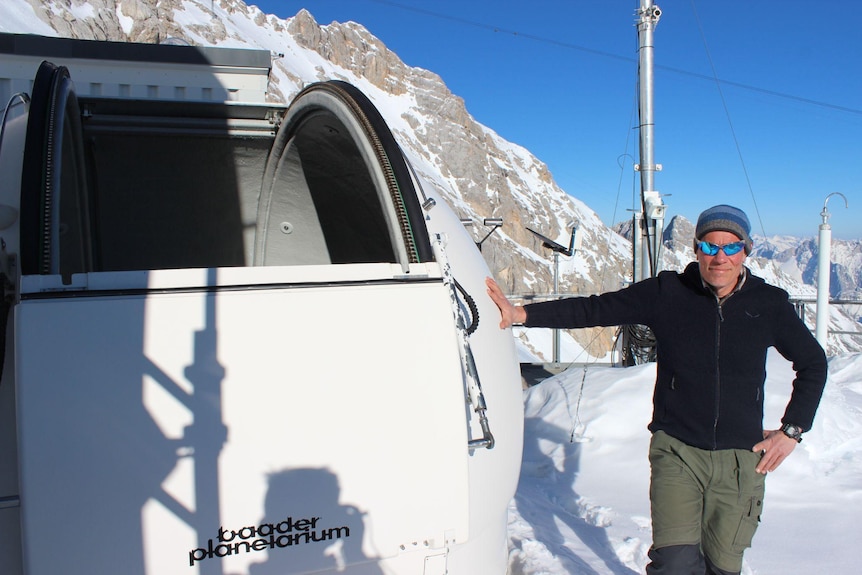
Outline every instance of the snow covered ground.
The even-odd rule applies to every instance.
[[[510,575],[643,574],[651,541],[648,493],[649,466],[647,456],[655,364],[628,368],[574,367],[525,391],[525,447],[519,487],[509,510]],[[859,573],[857,549],[862,533],[858,517],[862,504],[862,354],[832,356],[826,390],[814,426],[788,460],[768,478],[763,521],[745,558],[743,575],[786,575],[792,573],[847,575]],[[789,395],[793,369],[778,353],[769,353],[765,426],[776,428]]]

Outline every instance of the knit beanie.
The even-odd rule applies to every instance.
[[[752,246],[752,241],[750,235],[751,226],[748,218],[743,211],[735,207],[727,205],[717,205],[702,212],[698,218],[695,233],[696,241],[700,240],[708,233],[714,231],[724,231],[732,233],[745,242],[745,253],[750,254]]]

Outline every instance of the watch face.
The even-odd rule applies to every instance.
[[[782,431],[787,435],[792,438],[797,439],[801,436],[802,432],[801,428],[797,426],[790,424],[786,424],[782,427]]]

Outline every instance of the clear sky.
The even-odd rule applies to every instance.
[[[833,237],[862,240],[862,43],[859,39],[859,3],[851,0],[800,1],[796,0],[655,1],[663,12],[655,33],[655,160],[664,167],[654,180],[668,207],[668,216],[680,214],[694,221],[701,210],[717,203],[734,204],[749,213],[755,233],[817,236],[826,197],[837,192],[847,197],[831,196],[828,205]],[[304,7],[321,23],[357,21],[379,38],[407,64],[438,73],[453,93],[463,98],[471,115],[506,139],[527,148],[548,165],[559,186],[592,207],[607,224],[628,218],[639,187],[632,166],[637,156],[637,0],[433,0],[251,0],[265,12],[288,18]]]

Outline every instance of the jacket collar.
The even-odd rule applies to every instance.
[[[710,295],[714,295],[712,288],[704,282],[700,274],[698,263],[696,261],[688,264],[683,273],[688,283],[697,290]],[[743,266],[741,272],[740,277],[735,287],[727,297],[744,289],[748,289],[758,283],[762,283],[763,280],[753,275],[747,267]]]

